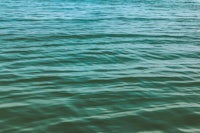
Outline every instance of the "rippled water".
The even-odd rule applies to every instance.
[[[188,133],[200,133],[200,98],[200,0],[95,0],[0,0],[0,133],[44,133],[48,132],[57,133],[132,133],[136,132],[145,133],[159,132],[177,133],[181,132]]]

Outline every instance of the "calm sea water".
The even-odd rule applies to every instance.
[[[200,0],[86,0],[0,0],[0,133],[133,133],[137,132],[142,133],[200,133]]]

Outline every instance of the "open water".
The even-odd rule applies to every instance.
[[[138,133],[200,133],[200,0],[0,0],[0,133]]]

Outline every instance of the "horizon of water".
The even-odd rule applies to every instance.
[[[200,133],[200,99],[200,0],[194,0],[97,0],[95,1],[89,0],[0,0],[0,133],[96,133],[180,133]]]

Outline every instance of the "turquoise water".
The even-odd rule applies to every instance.
[[[200,133],[200,0],[95,0],[0,0],[0,133],[133,133],[137,132],[142,133]]]

